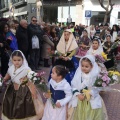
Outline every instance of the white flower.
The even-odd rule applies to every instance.
[[[36,81],[37,79],[38,78],[34,77],[33,80]]]
[[[37,76],[37,73],[34,73],[34,76]]]
[[[0,82],[0,88],[2,86],[2,82]]]
[[[31,72],[28,72],[27,76],[30,80],[32,78],[35,73],[34,71],[30,71]]]
[[[117,81],[118,81],[118,79],[117,75],[113,75],[112,78]]]
[[[59,51],[55,50],[55,54],[59,53],[57,52]]]

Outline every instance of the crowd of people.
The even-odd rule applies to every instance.
[[[1,63],[1,73],[3,77],[4,83],[11,79],[4,96],[2,108],[2,120],[18,120],[16,119],[25,120],[65,120],[108,120],[107,112],[103,101],[97,90],[92,88],[97,77],[101,71],[106,71],[110,68],[114,66],[114,59],[120,59],[120,29],[118,25],[113,25],[112,30],[107,23],[103,25],[98,26],[90,25],[92,26],[78,25],[74,26],[73,24],[68,25],[68,26],[45,23],[43,22],[39,23],[34,15],[31,19],[31,23],[28,25],[27,21],[23,19],[19,22],[15,20],[8,20],[2,19],[0,22],[0,41]],[[44,61],[43,67],[50,67],[50,60],[51,58],[52,67],[49,78],[48,82],[48,86],[51,93],[43,93],[43,95],[47,100],[45,106],[40,94],[34,84],[30,81],[23,85],[22,83],[25,79],[29,70],[35,71],[40,69],[41,61]],[[111,58],[104,64],[100,64],[95,61],[95,55],[99,55],[101,56],[103,52],[106,53],[108,58]],[[55,58],[55,56],[50,56],[50,51],[57,51],[59,57]],[[83,89],[89,90],[89,100],[83,93]]]

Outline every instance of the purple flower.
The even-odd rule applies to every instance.
[[[103,81],[105,81],[109,80],[109,77],[105,74],[102,78]]]
[[[107,85],[104,81],[102,84],[103,87],[106,87]]]

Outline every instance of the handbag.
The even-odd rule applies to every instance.
[[[37,36],[36,35],[32,37],[32,49],[39,49],[40,48],[39,45],[39,40]]]

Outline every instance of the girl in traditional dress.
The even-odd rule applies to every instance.
[[[49,98],[47,101],[44,111],[44,114],[42,120],[66,120],[66,116],[67,104],[70,100],[72,97],[72,92],[71,88],[69,84],[66,80],[65,78],[67,71],[65,67],[63,66],[58,65],[54,67],[53,67],[51,75],[51,78],[49,82],[51,94],[51,97],[49,94],[45,94],[46,97]]]
[[[92,42],[92,44],[90,48],[87,52],[86,54],[92,55],[91,54],[95,56],[96,55],[101,55],[103,51],[103,48],[101,42],[99,38],[94,38]]]
[[[69,120],[108,120],[106,110],[102,99],[99,94],[99,92],[98,90],[94,88],[94,84],[97,77],[99,73],[99,68],[97,64],[93,55],[86,55],[80,60],[79,67],[76,72],[74,77],[71,83],[73,92],[73,97],[69,104],[69,107],[75,108],[73,114],[72,114],[69,116]],[[85,93],[86,91],[86,95]]]
[[[17,50],[13,52],[10,58],[9,67],[8,71],[5,77],[4,78],[4,82],[5,82],[11,79],[11,83],[8,86],[3,99],[2,116],[2,120],[38,120],[42,117],[43,113],[43,108],[44,108],[42,100],[34,85],[34,84],[29,81],[27,84],[23,85],[22,82],[26,80],[26,76],[29,70],[31,70],[28,66],[28,64],[25,57],[21,51]]]
[[[78,47],[77,43],[75,39],[71,30],[70,29],[66,29],[63,33],[63,34],[57,46],[57,51],[58,51],[60,55],[59,57],[55,62],[54,66],[57,65],[62,65],[66,67],[68,70],[69,68],[69,73],[65,76],[67,77],[65,77],[68,82],[71,83],[71,81],[73,78],[75,72],[78,66],[78,62],[76,58],[73,56],[76,54],[76,50]]]
[[[79,49],[77,53],[77,55],[81,57],[84,56],[85,56],[85,55],[88,50],[90,42],[90,39],[89,39],[87,30],[84,30],[83,33],[82,37],[79,42],[78,45],[79,43]]]
[[[100,55],[101,56],[103,52],[103,47],[99,38],[95,37],[92,42],[92,44],[90,48],[87,52],[87,55],[94,55],[92,56]],[[106,68],[104,64],[102,63],[98,63],[100,69],[106,71]]]
[[[103,45],[103,49],[106,54],[110,54],[111,48],[111,47],[113,44],[111,41],[111,35],[106,35],[106,41]]]

